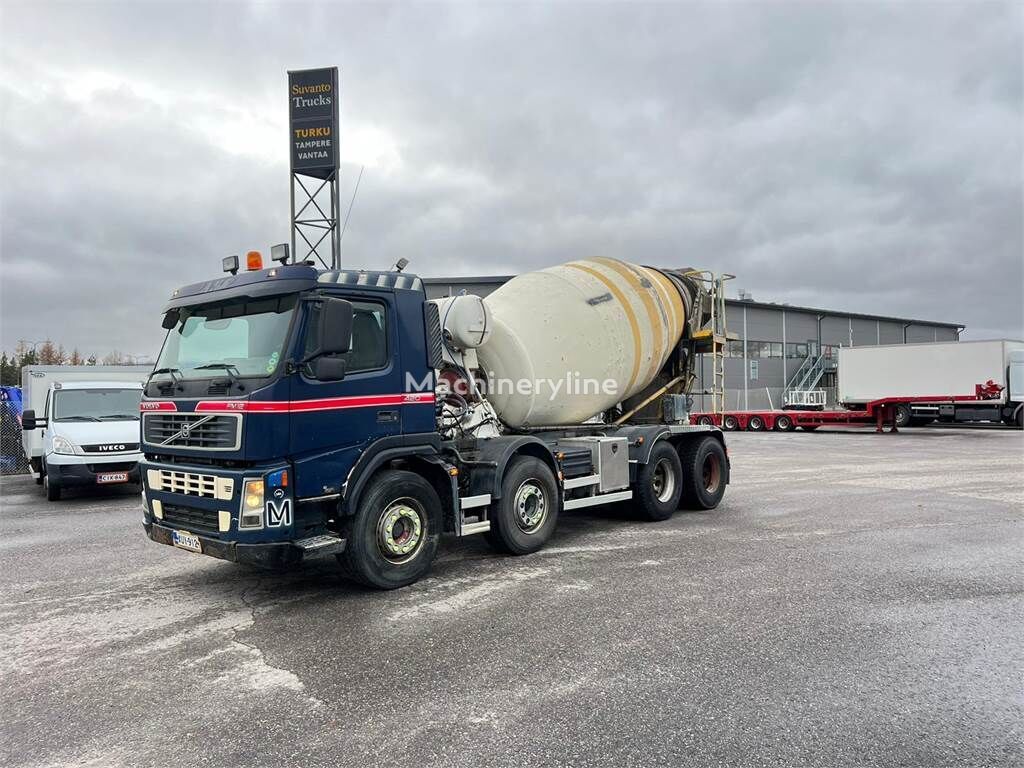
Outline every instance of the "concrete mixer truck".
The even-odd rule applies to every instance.
[[[714,509],[722,499],[731,471],[722,433],[716,427],[688,425],[686,389],[700,341],[708,337],[711,296],[695,273],[654,269],[608,259],[581,260],[521,275],[485,299],[466,295],[428,301],[420,278],[406,272],[318,271],[309,263],[288,263],[286,247],[274,247],[281,264],[264,268],[260,253],[225,259],[225,277],[176,289],[162,311],[167,335],[141,401],[143,525],[154,542],[236,562],[283,567],[313,556],[334,555],[349,578],[378,589],[407,586],[428,572],[442,534],[483,534],[498,551],[520,556],[537,551],[551,537],[562,512],[611,503],[646,520],[666,520],[677,508]]]

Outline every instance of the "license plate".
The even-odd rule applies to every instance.
[[[172,532],[172,541],[174,546],[194,552],[201,553],[201,543],[199,537],[186,531],[179,531],[177,530]]]
[[[128,482],[128,472],[111,472],[109,473],[101,473],[97,475],[97,483],[102,484],[123,483]]]

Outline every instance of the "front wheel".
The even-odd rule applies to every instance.
[[[441,529],[441,503],[435,490],[423,477],[409,471],[389,470],[380,473],[371,483],[360,499],[356,513],[350,524],[346,551],[337,557],[345,575],[364,585],[380,589],[393,589],[409,585],[428,573],[437,550]]]
[[[716,508],[723,497],[728,479],[728,464],[723,444],[713,437],[707,436],[683,444],[680,450],[683,479],[681,502],[682,508],[707,510]]]
[[[655,444],[648,460],[640,469],[635,487],[638,503],[638,511],[643,518],[650,521],[662,521],[668,519],[678,507],[683,488],[682,475],[682,467],[679,455],[671,444],[663,441]]]
[[[57,501],[61,499],[62,491],[60,483],[51,479],[50,473],[44,469],[44,474],[42,478],[42,482],[46,496],[49,501]]]
[[[519,456],[511,461],[502,479],[502,496],[491,505],[489,512],[491,527],[487,534],[488,541],[497,551],[517,555],[529,554],[538,550],[545,544],[556,528],[559,509],[558,489],[552,470],[542,460],[528,456]]]

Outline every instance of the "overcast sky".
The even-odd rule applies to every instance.
[[[217,276],[221,257],[289,239],[286,69],[336,65],[341,69],[343,199],[347,201],[361,164],[366,169],[343,246],[346,267],[386,268],[404,256],[421,275],[508,274],[596,254],[660,266],[691,266],[729,271],[759,300],[964,323],[970,337],[1023,336],[1024,228],[1022,221],[1022,89],[1024,16],[1018,4],[606,4],[457,5],[50,3],[0,4],[1,346],[46,338],[90,352],[156,353],[161,337],[159,309],[174,286]]]

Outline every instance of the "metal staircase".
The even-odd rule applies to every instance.
[[[783,393],[783,400],[786,405],[811,406],[824,405],[824,391],[816,388],[825,374],[835,369],[834,361],[822,354],[807,356],[791,378]]]

